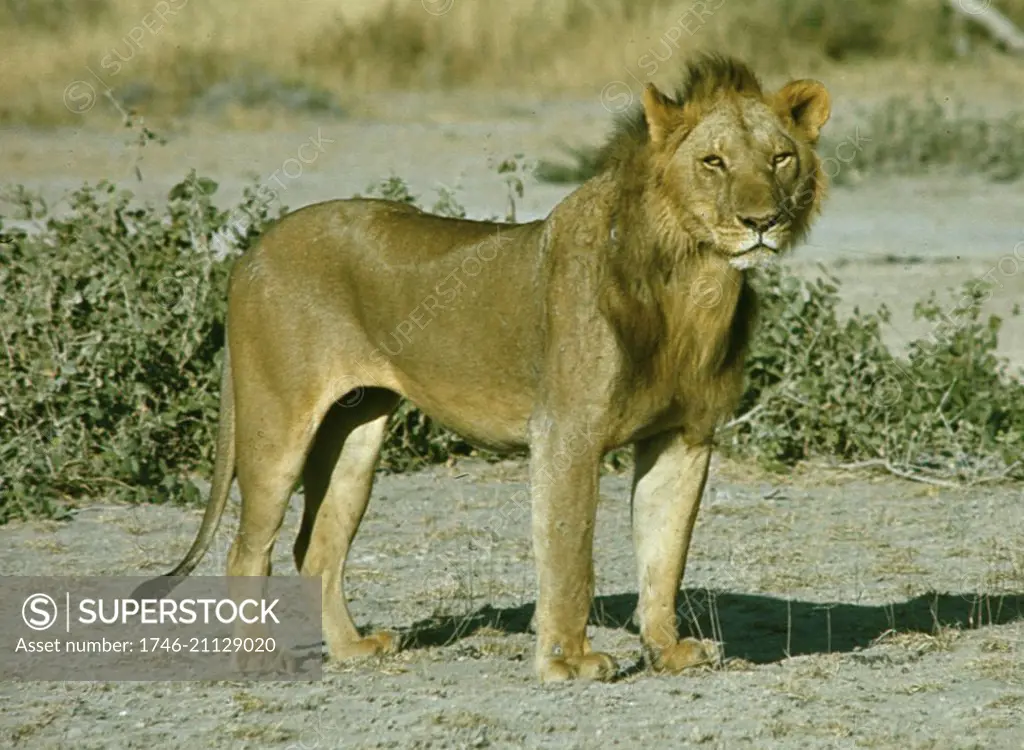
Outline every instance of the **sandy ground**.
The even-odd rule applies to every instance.
[[[604,477],[595,546],[598,587],[591,628],[594,644],[619,659],[624,673],[617,683],[540,686],[533,681],[530,624],[534,598],[527,515],[494,533],[500,505],[527,486],[521,465],[469,463],[454,468],[381,478],[352,554],[347,578],[354,616],[361,625],[399,628],[413,644],[398,656],[341,667],[327,665],[322,683],[6,683],[1,688],[0,736],[25,747],[533,748],[651,747],[905,748],[1019,748],[1024,737],[1024,517],[1020,490],[936,491],[904,483],[847,480],[825,483],[786,478],[770,483],[715,469],[697,526],[681,611],[693,633],[723,641],[724,668],[674,677],[655,676],[638,665],[638,641],[629,621],[636,599],[626,476]],[[85,509],[71,524],[17,524],[4,528],[0,567],[4,574],[78,574],[154,573],[167,569],[188,546],[200,513],[167,507]],[[296,497],[274,556],[276,572],[291,572],[290,550],[301,502]],[[234,528],[226,523],[199,573],[219,575]]]
[[[856,476],[811,482],[804,475],[766,479],[721,466],[713,475],[695,536],[683,611],[696,631],[724,642],[724,668],[676,677],[656,677],[641,668],[630,616],[636,596],[628,523],[628,483],[624,477],[605,477],[598,531],[598,597],[592,623],[595,644],[619,657],[626,671],[615,684],[542,687],[533,682],[530,624],[534,593],[527,517],[494,533],[500,503],[525,485],[521,464],[470,465],[381,479],[352,555],[347,586],[360,624],[400,628],[414,645],[394,658],[338,668],[328,665],[323,683],[37,683],[0,685],[0,743],[21,747],[426,748],[528,747],[893,748],[1024,748],[1024,498],[1019,487],[957,492]],[[297,120],[234,128],[193,122],[165,129],[169,144],[144,150],[139,183],[123,130],[4,131],[0,166],[5,181],[41,190],[55,205],[83,180],[115,179],[146,200],[159,201],[190,166],[220,181],[226,205],[253,179],[271,184],[289,207],[353,193],[393,171],[429,200],[439,184],[454,188],[473,216],[505,213],[506,189],[494,166],[509,155],[556,156],[558,142],[589,143],[603,136],[609,117],[597,101],[556,103],[528,100],[467,103],[413,96],[389,99],[364,119]],[[790,262],[808,274],[821,262],[842,280],[844,307],[888,305],[895,311],[889,340],[899,346],[925,330],[909,316],[914,300],[992,272],[1000,285],[988,307],[1004,315],[1024,294],[1024,232],[1020,211],[1024,187],[937,174],[929,178],[873,180],[835,190],[818,227]],[[183,555],[199,522],[199,511],[167,507],[96,507],[84,509],[71,523],[27,523],[0,528],[0,574],[147,574],[162,571]],[[519,218],[543,216],[568,189],[528,180]],[[1024,323],[1011,317],[1004,328],[1002,351],[1024,366]],[[221,574],[234,520],[224,527],[200,572]],[[290,546],[300,500],[296,498],[276,555],[278,572],[291,572]],[[840,111],[833,126],[852,132],[853,122]]]

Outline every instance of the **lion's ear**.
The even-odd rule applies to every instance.
[[[670,130],[673,117],[672,108],[676,106],[674,102],[656,88],[653,84],[648,83],[644,89],[642,97],[643,107],[651,142],[657,145],[663,141]]]
[[[820,130],[829,119],[831,111],[830,96],[822,83],[808,79],[789,81],[775,96],[775,107],[779,115],[791,119],[799,130],[803,132],[812,144],[818,140]]]

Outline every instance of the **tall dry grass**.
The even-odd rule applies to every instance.
[[[80,80],[101,91],[105,85],[135,97],[146,111],[184,113],[215,84],[240,80],[269,80],[316,89],[342,102],[365,91],[400,88],[500,87],[545,91],[586,90],[596,92],[610,82],[669,81],[678,69],[678,58],[699,50],[717,50],[740,55],[765,72],[806,74],[827,65],[865,59],[949,60],[954,56],[958,37],[965,37],[943,0],[547,0],[217,0],[0,0],[0,40],[3,68],[0,77],[0,122],[52,122],[74,118],[63,102],[66,86]],[[1024,0],[998,0],[996,4],[1019,22],[1024,22]]]

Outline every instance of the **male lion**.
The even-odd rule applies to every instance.
[[[735,408],[742,389],[743,359],[756,307],[745,270],[786,250],[805,234],[823,196],[823,180],[814,146],[830,112],[829,96],[820,82],[799,79],[768,95],[748,67],[735,60],[706,55],[692,63],[674,100],[648,85],[636,112],[620,124],[610,143],[606,168],[561,202],[546,219],[518,225],[441,218],[395,202],[341,199],[308,206],[281,219],[233,269],[229,287],[228,326],[216,463],[209,505],[192,549],[170,576],[187,575],[196,567],[216,531],[235,475],[242,494],[241,520],[227,563],[229,576],[265,576],[291,493],[301,477],[306,505],[293,557],[303,575],[322,576],[323,628],[330,657],[341,659],[394,650],[398,640],[387,632],[361,637],[348,611],[342,583],[346,556],[366,507],[388,418],[403,397],[474,442],[494,449],[529,446],[533,537],[538,576],[536,671],[542,680],[613,677],[618,667],[610,656],[590,650],[586,629],[593,592],[592,548],[600,462],[605,451],[631,442],[635,447],[632,517],[639,579],[638,619],[645,655],[656,670],[677,671],[708,659],[702,645],[677,634],[676,599],[709,463],[714,426]]]

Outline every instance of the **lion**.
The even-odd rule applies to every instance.
[[[630,506],[640,588],[636,614],[644,657],[655,671],[674,672],[708,662],[710,647],[679,635],[675,604],[708,471],[716,425],[735,410],[743,388],[743,363],[757,308],[747,271],[796,245],[819,212],[826,184],[814,146],[830,114],[830,98],[822,83],[802,78],[768,94],[748,66],[731,58],[705,54],[691,61],[674,97],[648,84],[635,111],[621,119],[608,144],[605,168],[559,203],[545,219],[516,225],[440,217],[400,203],[370,199],[333,200],[308,206],[282,217],[231,270],[215,468],[210,498],[198,535],[183,561],[166,576],[186,576],[197,566],[217,530],[235,476],[241,489],[241,518],[227,563],[228,576],[269,576],[271,555],[292,492],[301,479],[305,506],[293,558],[301,575],[322,577],[323,634],[330,659],[345,659],[395,651],[400,643],[393,633],[360,634],[349,613],[343,585],[346,557],[367,505],[389,417],[403,398],[477,445],[499,450],[528,448],[537,585],[535,670],[541,681],[614,678],[619,668],[612,656],[592,650],[586,631],[594,587],[593,542],[601,458],[610,449],[633,444],[636,456]]]

